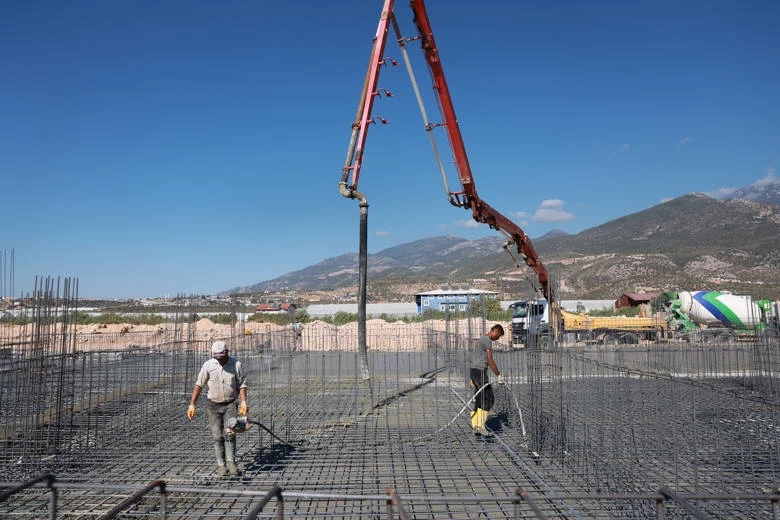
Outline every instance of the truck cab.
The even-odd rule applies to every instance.
[[[548,330],[550,326],[548,303],[546,299],[542,298],[531,300],[516,301],[509,306],[513,312],[511,326],[511,339],[513,345],[527,345],[529,336],[536,337]]]

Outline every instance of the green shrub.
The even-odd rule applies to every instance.
[[[139,320],[141,324],[152,325],[158,325],[167,321],[163,316],[152,314],[145,314],[141,316],[140,315]]]
[[[333,324],[337,326],[357,321],[357,316],[356,314],[339,311],[333,317]]]
[[[289,314],[283,313],[256,313],[248,320],[252,322],[265,323],[272,323],[278,325],[286,325],[291,323],[291,318]]]
[[[591,316],[602,316],[600,317],[618,316],[633,317],[638,316],[640,311],[639,307],[623,307],[619,309],[611,308],[607,307],[599,310],[593,310],[588,313]]]
[[[209,317],[215,324],[228,325],[232,325],[235,320],[235,314],[217,314]]]
[[[127,323],[128,319],[122,317],[115,313],[106,313],[98,316],[93,319],[96,320],[92,323],[117,324]]]
[[[72,315],[72,320],[78,325],[87,325],[93,323],[93,318],[88,314],[82,311],[77,311]]]

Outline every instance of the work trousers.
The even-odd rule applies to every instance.
[[[474,390],[476,394],[474,401],[475,409],[482,409],[486,411],[490,411],[495,401],[493,390],[489,382],[490,381],[487,368],[483,369],[471,367],[470,372],[470,379],[474,386]],[[484,389],[482,388],[486,383],[487,385]]]
[[[232,437],[232,435],[228,436],[226,432],[226,427],[229,419],[237,417],[237,408],[238,404],[236,400],[225,403],[214,403],[209,401],[207,405],[207,413],[212,441],[219,441],[225,438]]]

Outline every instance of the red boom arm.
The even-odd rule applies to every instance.
[[[422,48],[434,80],[434,90],[437,97],[444,121],[443,126],[446,130],[453,153],[462,191],[450,193],[450,202],[457,206],[471,209],[473,218],[479,222],[487,224],[492,228],[503,231],[510,237],[510,241],[516,245],[518,253],[522,256],[527,265],[537,274],[544,295],[551,301],[548,273],[546,268],[539,258],[533,247],[531,240],[521,228],[483,201],[478,195],[455,112],[437,47],[423,0],[411,0],[410,5],[414,13],[414,18],[422,43]]]
[[[454,156],[462,191],[447,193],[451,204],[471,210],[474,219],[504,233],[509,239],[506,247],[514,244],[525,262],[536,274],[545,297],[551,302],[553,298],[549,284],[547,269],[537,255],[530,239],[522,229],[481,199],[477,193],[461,133],[426,9],[423,0],[411,0],[410,2],[425,57],[434,81],[434,89],[444,122],[439,125],[430,125],[426,129],[430,131],[434,126],[442,126],[446,131]],[[394,0],[385,0],[374,41],[368,68],[355,120],[352,126],[352,134],[339,186],[342,196],[359,200],[367,208],[367,201],[364,195],[358,191],[358,184],[368,129],[371,124],[387,122],[382,118],[372,117],[373,100],[383,92],[389,97],[390,93],[377,87],[382,64],[386,64],[384,53],[389,25],[394,23]]]

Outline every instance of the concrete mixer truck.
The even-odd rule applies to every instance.
[[[729,342],[741,340],[753,340],[763,336],[776,337],[780,335],[780,321],[778,321],[778,303],[767,300],[755,300],[750,296],[733,294],[726,291],[685,291],[664,293],[670,337],[691,342]]]

